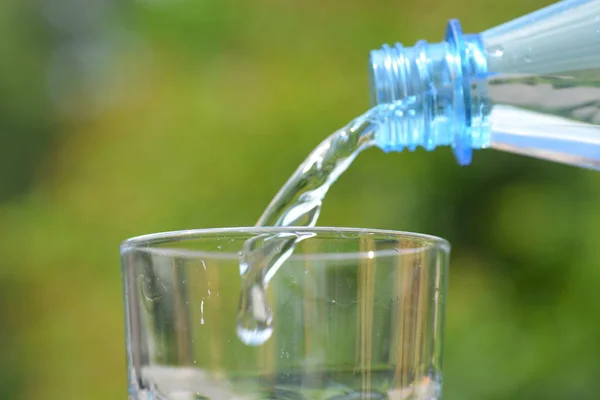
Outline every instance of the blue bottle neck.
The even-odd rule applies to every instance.
[[[438,146],[451,145],[459,164],[468,165],[471,160],[472,149],[488,147],[490,138],[488,119],[490,108],[487,92],[487,62],[484,47],[480,35],[463,35],[458,21],[449,21],[445,41],[433,44],[421,41],[414,46],[406,48],[398,43],[392,47],[385,45],[379,50],[372,51],[370,55],[370,76],[371,100],[374,105],[382,105],[381,117],[382,125],[375,139],[377,145],[386,151],[400,151],[406,148],[413,150],[419,145],[431,151]]]

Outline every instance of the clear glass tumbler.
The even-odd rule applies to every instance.
[[[121,247],[126,321],[126,338],[130,400],[328,399],[333,400],[370,399],[439,399],[441,390],[442,346],[449,245],[444,239],[418,234],[377,230],[338,228],[225,228],[155,234],[129,239]],[[299,243],[293,254],[271,279],[266,291],[267,300],[273,315],[273,331],[269,340],[258,346],[248,346],[237,337],[236,328],[241,286],[239,261],[244,242],[258,235],[284,235],[289,233],[310,234],[310,238]]]

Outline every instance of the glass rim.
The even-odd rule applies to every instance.
[[[163,246],[167,244],[174,244],[216,235],[249,234],[253,235],[285,233],[326,233],[340,235],[339,239],[358,240],[364,234],[387,236],[399,239],[417,239],[423,241],[424,245],[392,250],[377,250],[363,254],[358,252],[336,253],[303,254],[302,257],[314,258],[322,260],[346,258],[350,259],[368,257],[367,258],[393,256],[417,252],[429,249],[440,249],[446,252],[450,251],[450,243],[445,239],[435,236],[426,234],[382,229],[336,227],[329,226],[309,227],[258,227],[230,227],[195,229],[160,232],[136,236],[123,241],[120,247],[122,253],[133,250],[144,251],[165,256],[173,256],[208,257],[222,259],[238,259],[239,255],[235,252],[214,252],[186,249],[181,246]],[[294,254],[291,258],[296,258]]]

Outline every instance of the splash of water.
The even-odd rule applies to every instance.
[[[273,199],[257,223],[256,226],[315,226],[321,210],[323,200],[331,186],[350,165],[361,152],[375,144],[375,135],[380,124],[381,108],[374,108],[335,132],[321,143],[298,168]],[[273,330],[273,315],[266,297],[266,287],[277,271],[292,254],[297,244],[311,236],[310,234],[287,233],[275,235],[269,234],[257,236],[246,241],[240,256],[240,271],[242,284],[238,314],[237,331],[239,338],[248,345],[260,345],[269,339]]]

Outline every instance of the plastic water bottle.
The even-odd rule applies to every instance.
[[[384,110],[385,125],[376,133],[376,145],[389,152],[421,146],[429,150],[442,145],[451,145],[459,165],[469,165],[473,149],[491,148],[600,170],[600,0],[566,0],[478,34],[464,34],[458,21],[452,20],[448,23],[444,41],[432,44],[420,40],[414,47],[385,46],[370,53],[370,73],[372,101]]]

